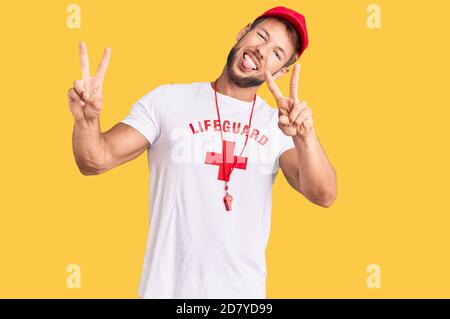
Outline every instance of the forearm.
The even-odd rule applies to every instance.
[[[328,207],[335,200],[336,194],[336,174],[323,149],[317,137],[314,128],[312,132],[308,137],[293,136],[293,139],[297,152],[299,180],[299,184],[303,194],[311,201]]]
[[[81,172],[85,174],[94,174],[105,167],[107,162],[106,149],[106,142],[101,131],[98,117],[96,120],[90,121],[74,121],[72,144],[73,144],[73,151],[76,162]]]

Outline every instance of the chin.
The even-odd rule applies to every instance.
[[[260,79],[259,73],[256,71],[251,74],[250,75],[241,70],[238,64],[238,61],[236,61],[231,69],[227,67],[228,75],[228,76],[233,83],[238,86],[243,88],[259,86],[264,83],[264,79]]]
[[[255,70],[254,72],[250,72],[246,75],[244,71],[240,69],[239,64],[241,60],[238,56],[237,52],[239,52],[235,46],[230,52],[227,58],[227,62],[226,67],[229,79],[233,83],[237,86],[242,88],[259,86],[265,82],[264,77],[260,75],[260,70]]]

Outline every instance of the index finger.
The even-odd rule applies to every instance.
[[[298,97],[298,88],[300,69],[300,64],[296,63],[295,64],[292,73],[292,75],[290,85],[290,96],[293,100],[297,102],[299,100]]]
[[[88,58],[87,47],[86,45],[82,40],[79,44],[80,57],[80,61],[82,74],[82,79],[84,80],[89,78],[90,77],[89,70],[89,60]]]
[[[265,74],[266,81],[269,88],[269,89],[277,101],[284,98],[284,97],[280,90],[276,84],[269,70],[266,70],[264,74]]]
[[[109,48],[105,48],[101,62],[100,62],[96,73],[96,77],[103,79],[108,67],[111,53],[111,49],[108,47]]]

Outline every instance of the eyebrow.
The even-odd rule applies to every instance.
[[[266,34],[269,39],[270,37],[270,35],[267,30],[266,30],[262,27],[259,28]],[[278,46],[277,47],[285,56],[286,54],[286,53],[282,47]]]

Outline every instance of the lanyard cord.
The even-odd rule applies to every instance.
[[[249,119],[248,129],[246,133],[246,137],[244,145],[239,155],[240,158],[246,146],[248,139],[250,129],[251,125],[252,117],[253,112],[256,99],[256,94],[255,94],[251,111]],[[218,117],[221,136],[222,144],[223,146],[223,144],[224,138],[223,140],[222,123],[220,117],[219,109],[218,105],[217,96],[216,84],[217,80],[214,82],[214,86],[215,98],[217,115]],[[222,164],[223,171],[225,172],[225,162],[226,154],[225,156],[226,150],[226,145],[222,153],[222,155],[223,159]],[[233,163],[230,172],[230,177],[236,163],[236,162],[233,155]],[[229,190],[228,189],[228,183],[229,182],[225,181],[225,191]]]

